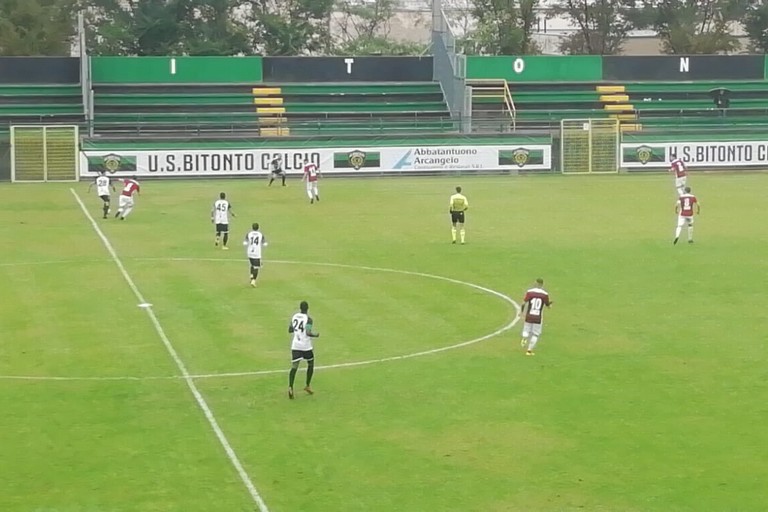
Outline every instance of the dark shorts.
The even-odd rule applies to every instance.
[[[261,266],[261,259],[259,258],[249,258],[249,260],[251,267],[256,268],[260,268]]]
[[[451,212],[451,222],[454,223],[464,223],[465,221],[465,212],[461,211],[463,212]]]
[[[281,170],[272,170],[271,173],[272,175],[276,175],[281,176],[285,174],[284,170],[280,169]]]
[[[216,233],[219,234],[225,233],[229,233],[229,225],[227,224],[216,224]]]
[[[102,195],[98,197],[105,203],[109,203],[110,201],[110,196],[108,195]]]
[[[291,361],[294,362],[299,361],[303,359],[307,361],[314,361],[314,355],[312,350],[305,351],[299,350],[291,350]]]

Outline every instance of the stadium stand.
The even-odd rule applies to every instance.
[[[49,123],[74,124],[81,125],[84,121],[84,108],[81,87],[77,85],[28,85],[18,84],[8,85],[2,84],[0,88],[0,130],[6,131],[10,125]]]
[[[374,132],[402,133],[407,131],[432,132],[454,131],[456,127],[449,119],[449,112],[439,83],[366,83],[324,84],[263,84],[258,86],[234,85],[100,85],[94,85],[94,128],[97,133],[256,131],[263,136],[277,136]]]
[[[716,82],[648,82],[626,83],[529,83],[509,84],[510,93],[514,101],[517,129],[539,129],[554,128],[563,119],[614,117],[620,120],[622,130],[628,132],[639,131],[662,127],[684,126],[687,131],[700,127],[726,124],[737,127],[768,126],[768,81],[720,81]],[[473,116],[480,115],[487,117],[488,112],[497,111],[499,117],[504,117],[501,113],[506,107],[499,98],[473,94]],[[725,109],[716,108],[714,101],[714,92],[721,89],[728,90],[729,107]]]

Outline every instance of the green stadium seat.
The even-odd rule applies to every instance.
[[[43,85],[5,84],[0,86],[0,131],[6,131],[11,125],[30,124],[72,124],[83,125],[85,118],[82,91],[80,85]]]
[[[457,124],[452,121],[439,83],[374,83],[324,84],[262,84],[254,86],[234,85],[94,85],[94,128],[97,133],[191,130],[200,132],[239,130],[259,131],[262,135],[296,135],[326,133],[332,134],[369,132],[373,133],[418,131],[457,132]]]
[[[562,119],[597,118],[609,117],[619,120],[624,130],[632,131],[686,125],[688,130],[720,126],[727,122],[729,126],[764,127],[768,124],[768,81],[710,81],[703,82],[578,83],[520,83],[508,84],[515,105],[517,129],[555,129]],[[498,99],[478,97],[473,99],[473,115],[491,112],[495,109],[500,113],[503,107]],[[725,112],[715,108],[711,91],[720,88],[729,89],[730,106]]]

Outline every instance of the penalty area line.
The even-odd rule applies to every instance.
[[[158,319],[151,306],[144,308],[164,346],[176,365],[200,409],[203,413],[231,463],[237,472],[260,512],[269,512],[268,508],[220,426],[207,402],[195,383],[192,376],[168,337]],[[111,243],[88,210],[80,197],[74,189],[70,188],[72,195],[99,238],[131,290],[140,304],[148,304],[144,297],[127,271]]]

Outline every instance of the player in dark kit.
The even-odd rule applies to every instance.
[[[282,158],[280,155],[276,155],[272,160],[270,164],[270,178],[268,186],[271,186],[274,181],[276,177],[280,177],[282,181],[282,186],[286,186],[286,177],[282,162]]]

